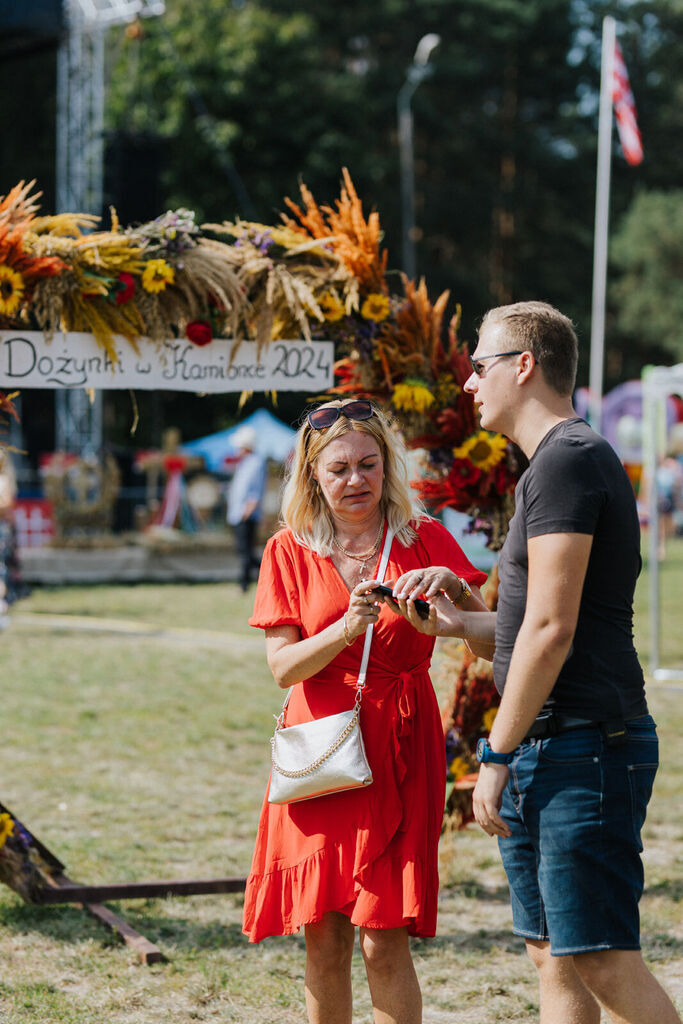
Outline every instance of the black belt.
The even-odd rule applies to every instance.
[[[617,719],[605,721],[590,720],[559,713],[551,713],[537,717],[524,738],[524,742],[531,739],[547,738],[562,732],[589,727],[595,727],[600,729],[608,743],[619,743],[626,736],[626,722],[643,717],[643,713],[624,719]]]
[[[599,722],[592,720],[571,716],[559,713],[551,713],[537,718],[534,722],[524,738],[526,740],[551,737],[558,733],[586,727],[599,726]]]

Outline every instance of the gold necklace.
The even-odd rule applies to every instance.
[[[333,540],[336,547],[346,556],[358,562],[364,563],[370,559],[376,552],[380,543],[384,525],[383,517],[380,524],[378,533],[372,548],[363,554],[357,554],[350,552],[342,546],[335,533]]]

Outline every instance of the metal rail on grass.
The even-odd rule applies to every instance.
[[[246,888],[246,877],[120,883],[90,886],[77,883],[64,873],[64,864],[0,802],[0,881],[10,887],[28,903],[41,906],[57,905],[70,903],[79,906],[109,929],[138,954],[142,962],[149,965],[167,960],[158,947],[102,903],[106,900],[116,900],[240,892]]]
[[[85,903],[146,898],[165,898],[171,896],[182,896],[239,892],[244,891],[246,884],[246,878],[238,877],[228,877],[215,879],[177,880],[107,884],[101,885],[83,885],[70,881],[55,888],[44,888],[35,893],[35,902],[40,905],[51,905],[69,903]]]

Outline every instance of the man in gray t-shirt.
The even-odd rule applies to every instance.
[[[500,583],[498,613],[463,612],[442,593],[450,588],[446,569],[436,567],[402,576],[393,587],[399,609],[419,631],[461,637],[482,656],[487,648],[494,662],[494,679],[503,698],[489,737],[476,746],[481,767],[473,798],[475,818],[487,834],[497,837],[510,888],[514,931],[525,938],[528,953],[539,973],[542,1024],[600,1024],[601,1006],[619,1024],[675,1024],[680,1020],[671,1001],[644,963],[640,952],[638,904],[643,887],[640,835],[658,763],[657,735],[645,702],[643,679],[632,638],[632,597],[640,566],[639,535],[634,496],[623,468],[608,444],[577,417],[572,405],[579,346],[570,320],[542,302],[523,302],[492,310],[484,317],[465,390],[473,394],[484,429],[505,434],[521,448],[530,462],[516,489],[516,511],[499,561]],[[412,600],[422,593],[432,604],[428,621],[418,617]]]

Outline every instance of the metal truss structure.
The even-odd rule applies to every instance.
[[[108,28],[146,17],[162,14],[165,9],[164,0],[63,0],[65,27],[58,53],[57,112],[57,210],[101,214],[103,197],[104,111],[105,81],[104,74],[105,36]],[[82,389],[55,392],[55,430],[57,450],[83,455],[93,454],[100,449],[102,440],[102,396],[98,391],[90,398]]]

